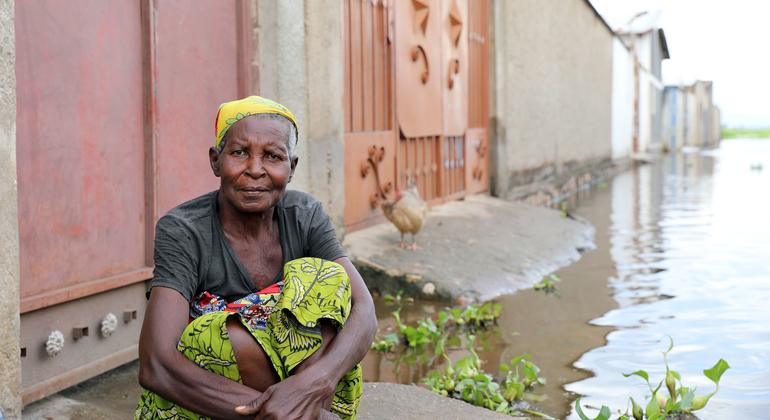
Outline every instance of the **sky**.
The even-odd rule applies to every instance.
[[[663,62],[663,81],[667,84],[687,83],[696,80],[712,80],[714,84],[714,101],[722,109],[722,124],[731,127],[770,127],[770,1],[766,0],[589,0],[612,28],[618,28],[640,11],[661,12],[660,25],[665,32],[671,58]]]

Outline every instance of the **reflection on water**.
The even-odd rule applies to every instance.
[[[770,249],[770,141],[727,141],[719,150],[706,153],[668,157],[662,164],[644,167],[633,173],[619,177],[612,184],[612,213],[611,256],[618,274],[608,280],[619,307],[592,321],[594,325],[615,328],[607,337],[607,344],[585,353],[574,365],[593,372],[595,376],[566,386],[568,390],[588,396],[583,401],[594,404],[607,403],[616,408],[624,407],[628,393],[640,398],[644,393],[643,384],[619,376],[620,371],[647,370],[656,378],[664,374],[660,353],[666,346],[665,334],[674,337],[676,346],[670,358],[671,368],[682,372],[684,384],[694,384],[707,393],[713,386],[700,372],[722,357],[732,366],[723,379],[720,392],[698,416],[703,419],[716,418],[767,419],[770,414]]]
[[[596,250],[587,253],[577,263],[556,273],[563,279],[554,295],[527,290],[498,300],[503,306],[499,331],[486,339],[488,349],[479,353],[487,371],[494,372],[498,364],[528,351],[549,382],[542,391],[549,398],[538,407],[557,418],[569,417],[575,394],[583,395],[583,405],[609,405],[615,410],[624,410],[629,395],[641,402],[647,388],[641,381],[623,377],[621,373],[644,369],[654,378],[663,378],[664,370],[661,355],[672,335],[676,345],[669,359],[671,368],[681,373],[685,384],[709,393],[713,386],[700,372],[722,357],[732,365],[721,381],[721,390],[698,415],[702,419],[761,419],[770,417],[770,221],[770,141],[726,141],[719,150],[670,156],[655,164],[643,166],[614,178],[607,188],[596,189],[579,198],[574,213],[591,221],[596,227]],[[417,382],[431,367],[412,367],[393,374],[393,363],[372,352],[364,362],[365,381]],[[428,316],[442,308],[439,304],[419,303],[402,311],[405,319]],[[390,325],[390,308],[378,306],[382,326]],[[463,351],[454,351],[452,359],[460,358]]]

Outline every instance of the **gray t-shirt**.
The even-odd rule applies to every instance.
[[[154,255],[154,274],[147,293],[148,297],[152,287],[160,286],[175,289],[189,301],[195,296],[205,291],[218,295],[230,302],[256,291],[246,271],[225,238],[217,212],[217,190],[177,206],[159,219],[156,228]],[[333,261],[346,255],[337,238],[333,227],[320,202],[308,194],[289,190],[275,208],[284,263],[301,257],[315,257]]]

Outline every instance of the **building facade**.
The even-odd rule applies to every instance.
[[[684,146],[697,147],[717,147],[721,138],[721,120],[720,111],[713,101],[713,81],[696,81],[691,84],[686,85],[666,86],[664,93],[664,114],[663,135],[664,141],[668,143],[672,151],[680,151]]]
[[[664,146],[662,140],[663,104],[662,61],[670,57],[664,32],[658,25],[659,15],[644,12],[635,16],[624,27],[617,29],[617,34],[633,52],[637,60],[634,76],[636,86],[634,128],[633,153],[661,152]]]
[[[556,1],[529,1],[502,1],[494,3],[494,44],[495,80],[493,117],[495,134],[492,152],[493,193],[502,197],[521,198],[532,192],[528,185],[548,182],[553,179],[568,178],[612,158],[613,32],[588,2],[580,0]]]

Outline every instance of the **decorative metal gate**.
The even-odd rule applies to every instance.
[[[24,405],[137,357],[137,339],[145,306],[144,281],[151,277],[153,232],[156,219],[174,205],[217,187],[216,179],[209,173],[207,150],[212,140],[212,111],[219,103],[249,91],[248,32],[244,23],[249,17],[246,0],[185,2],[172,0],[117,0],[109,2],[74,0],[16,2],[17,143],[21,282],[21,340],[23,401]]]
[[[390,2],[379,0],[347,0],[345,10],[345,21],[346,199],[345,222],[351,230],[379,221],[381,216],[377,209],[381,199],[380,190],[389,193],[395,188],[405,188],[410,179],[415,182],[423,198],[432,204],[488,189],[487,151],[487,60],[488,0],[409,0]],[[374,172],[379,176],[378,186]]]

